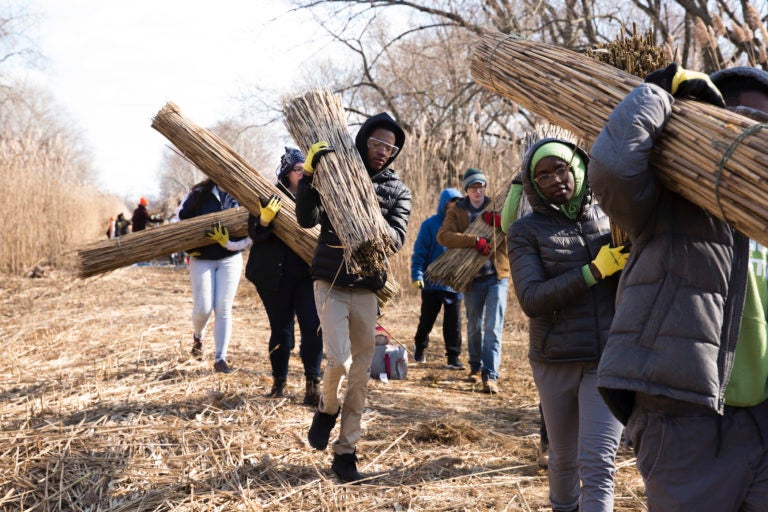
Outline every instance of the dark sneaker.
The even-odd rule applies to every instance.
[[[348,454],[334,454],[332,465],[332,469],[339,478],[342,481],[346,483],[355,482],[364,479],[364,475],[358,472],[356,466],[357,458],[355,453]]]
[[[202,342],[197,336],[193,335],[193,343],[191,353],[192,357],[202,361]]]
[[[286,379],[281,379],[273,378],[273,384],[270,393],[267,395],[272,398],[283,398],[287,396],[286,389]]]
[[[456,370],[463,370],[466,368],[464,364],[459,361],[457,357],[450,357],[447,362],[446,367],[447,369]]]
[[[481,373],[480,369],[475,369],[477,370],[472,369],[467,377],[467,381],[472,383],[476,383],[481,377]]]
[[[214,368],[215,372],[225,373],[228,374],[232,371],[225,360],[223,359],[219,359],[221,360],[216,361],[214,365]]]
[[[308,439],[310,446],[318,450],[324,450],[327,446],[331,431],[335,425],[339,412],[333,415],[332,415],[318,411],[315,412],[311,426],[308,432]]]
[[[313,378],[307,378],[305,386],[305,393],[303,401],[304,404],[307,405],[317,406],[319,404],[320,394],[320,389],[321,381],[319,377],[315,377]]]
[[[426,362],[426,358],[424,353],[424,349],[419,347],[415,347],[414,354],[414,362],[422,364]]]

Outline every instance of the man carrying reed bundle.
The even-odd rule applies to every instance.
[[[498,382],[503,324],[507,298],[509,270],[509,261],[506,249],[506,236],[497,230],[494,240],[464,232],[480,214],[485,223],[491,226],[500,226],[501,219],[498,212],[484,211],[491,200],[485,193],[487,182],[485,175],[478,169],[470,168],[463,174],[463,186],[467,194],[448,213],[437,235],[437,242],[448,248],[475,248],[482,256],[491,255],[465,290],[465,303],[467,322],[467,339],[470,368],[469,379],[473,381],[481,375],[484,393],[495,394],[499,392]]]
[[[591,148],[590,184],[605,211],[629,235],[633,250],[619,283],[614,321],[598,370],[598,387],[615,416],[626,425],[625,438],[635,448],[638,469],[644,478],[649,511],[689,510],[749,511],[766,510],[768,491],[768,347],[766,280],[767,250],[705,210],[662,184],[650,161],[665,138],[661,130],[672,115],[675,97],[694,97],[763,121],[768,110],[768,71],[742,67],[722,70],[709,77],[671,65],[650,75],[617,105]],[[745,163],[750,172],[766,172],[764,159]],[[740,192],[754,200],[752,188]]]
[[[373,275],[363,275],[349,272],[344,259],[344,249],[313,184],[315,169],[321,156],[334,149],[322,141],[311,145],[304,165],[305,176],[299,183],[296,205],[297,220],[302,227],[309,228],[320,223],[321,229],[311,266],[316,304],[321,324],[326,361],[319,404],[308,433],[309,444],[316,449],[325,450],[338,416],[341,412],[341,425],[338,438],[333,444],[334,455],[332,469],[343,482],[355,482],[365,477],[357,471],[356,444],[360,437],[360,421],[365,404],[370,364],[374,354],[377,305],[375,292],[385,286],[387,275],[384,269]],[[360,129],[355,139],[355,144],[373,184],[383,216],[388,225],[397,251],[403,246],[411,207],[410,191],[389,166],[393,162],[405,140],[405,133],[387,113],[380,113],[368,119]],[[342,378],[348,378],[346,393],[342,402],[340,395]]]

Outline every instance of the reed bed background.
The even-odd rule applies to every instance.
[[[395,252],[395,245],[389,234],[389,228],[382,215],[374,188],[363,161],[348,130],[348,123],[340,97],[327,90],[311,89],[304,93],[284,99],[283,106],[286,126],[293,139],[301,148],[308,148],[317,141],[326,141],[335,151],[326,154],[316,170],[313,180],[313,186],[321,197],[325,211],[344,248],[344,259],[350,271],[366,276],[378,275],[388,267],[387,257]]]

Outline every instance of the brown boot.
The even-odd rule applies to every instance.
[[[192,356],[198,360],[202,360],[202,344],[201,339],[194,335],[193,336],[193,343],[191,353]]]
[[[285,379],[273,378],[273,384],[270,393],[267,395],[272,398],[283,398],[287,396],[286,389],[287,380]]]
[[[314,377],[310,378],[306,378],[305,397],[304,395],[303,403],[306,405],[316,406],[319,404],[320,394],[320,382],[321,382],[319,377]]]

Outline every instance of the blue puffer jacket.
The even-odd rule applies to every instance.
[[[582,273],[582,267],[592,261],[602,246],[610,242],[610,229],[608,217],[593,201],[589,189],[585,193],[581,211],[575,220],[569,219],[562,211],[543,199],[535,189],[529,172],[523,172],[522,177],[524,191],[533,211],[517,220],[510,226],[507,237],[511,273],[517,297],[522,309],[530,319],[529,332],[529,358],[535,361],[551,363],[564,362],[597,362],[607,341],[614,310],[614,300],[618,280],[615,275],[599,281],[593,286],[589,286]],[[543,139],[527,151],[523,169],[529,168],[530,158],[539,146],[552,139]],[[587,162],[588,156],[582,152],[582,159]]]
[[[203,187],[199,186],[192,189],[183,201],[178,214],[179,218],[183,220],[206,214],[218,212],[228,209],[238,207],[239,203],[234,197],[214,185],[210,192],[205,194]],[[201,252],[197,259],[212,260],[219,260],[234,255],[241,251],[231,251],[223,247],[217,243],[212,244],[192,250]],[[229,239],[234,242],[245,238],[246,237],[232,237]]]
[[[444,221],[448,202],[452,199],[459,199],[463,196],[457,189],[449,188],[442,191],[439,200],[436,214],[429,217],[421,224],[413,249],[411,260],[411,278],[412,282],[420,280],[424,281],[424,289],[429,290],[454,291],[451,287],[442,286],[424,279],[424,273],[428,266],[447,249],[438,243],[436,237],[439,229]]]
[[[748,263],[748,239],[703,209],[663,186],[649,164],[655,143],[672,111],[673,97],[655,85],[643,84],[634,89],[615,109],[591,148],[590,178],[594,192],[609,215],[629,236],[632,243],[630,257],[622,273],[616,300],[617,307],[608,343],[598,369],[598,386],[609,407],[619,420],[626,423],[634,404],[634,392],[664,396],[709,407],[721,413],[724,406],[725,388],[730,377],[745,295]]]

